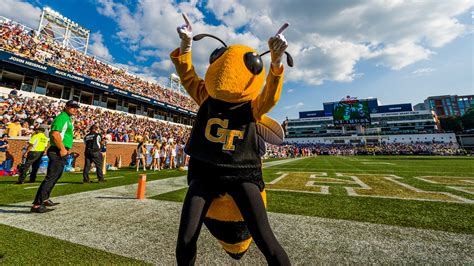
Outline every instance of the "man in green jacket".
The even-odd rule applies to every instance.
[[[49,161],[47,171],[45,178],[38,189],[31,211],[37,213],[42,213],[54,210],[45,207],[54,206],[60,203],[53,203],[49,198],[52,190],[62,174],[66,163],[66,158],[72,148],[73,142],[73,130],[74,132],[73,124],[71,120],[71,116],[75,115],[79,108],[79,104],[75,100],[71,100],[66,103],[66,105],[64,109],[53,121],[50,132],[50,139],[51,145],[48,150],[47,154]]]

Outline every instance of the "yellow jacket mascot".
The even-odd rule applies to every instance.
[[[266,209],[266,198],[262,173],[261,155],[265,150],[265,142],[280,144],[283,140],[283,131],[278,123],[265,115],[277,104],[281,93],[284,71],[282,58],[285,53],[288,65],[294,65],[291,56],[285,51],[288,45],[282,33],[288,24],[284,24],[275,36],[271,37],[268,42],[271,56],[271,68],[265,82],[265,71],[261,56],[253,49],[243,45],[234,45],[228,46],[220,39],[210,34],[200,34],[193,37],[191,23],[184,13],[185,24],[177,28],[182,44],[170,54],[184,88],[200,107],[188,142],[185,149],[190,158],[188,173],[188,188],[181,215],[176,251],[178,265],[193,265],[196,259],[196,244],[203,223],[218,240],[228,254],[235,259],[240,259],[248,249],[253,239],[270,265],[290,265],[289,258],[275,237],[269,224]],[[204,80],[200,79],[195,72],[192,62],[192,40],[197,41],[205,37],[211,37],[225,45],[211,53],[208,67]]]

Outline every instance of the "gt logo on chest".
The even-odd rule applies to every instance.
[[[205,137],[210,141],[216,143],[220,143],[224,144],[222,149],[226,150],[235,151],[235,146],[233,143],[236,136],[239,139],[243,139],[244,135],[244,131],[227,129],[229,121],[230,120],[226,119],[212,118],[208,120],[205,131]],[[211,129],[213,125],[218,125],[217,131],[215,135],[211,134]]]

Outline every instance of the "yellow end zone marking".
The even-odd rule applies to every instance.
[[[267,184],[268,189],[273,189],[289,191],[309,191],[314,193],[318,193],[329,194],[329,188],[318,186],[306,186],[309,178],[310,174],[319,174],[314,172],[309,173],[295,172],[286,172],[274,180],[268,183]]]
[[[326,177],[329,175],[325,172],[321,172],[323,173],[313,174],[312,174],[308,177],[311,179],[317,179],[313,181],[308,181],[307,185],[309,183],[315,184],[316,183],[324,183],[343,184],[355,184],[355,182],[348,180],[333,178]],[[338,176],[337,174],[336,172],[336,176]]]
[[[337,185],[356,185],[359,187],[349,186],[342,186],[346,189],[348,196],[353,196],[383,198],[390,198],[406,200],[436,201],[466,203],[474,203],[474,200],[469,199],[446,192],[430,191],[422,190],[399,181],[404,178],[395,175],[373,174],[335,173],[336,178],[328,177],[327,172],[277,172],[282,175],[268,184],[268,189],[275,190],[322,194],[330,194],[328,182]],[[455,189],[469,193],[474,195],[474,188],[470,188],[456,187]]]
[[[374,197],[391,198],[417,200],[432,201],[464,202],[462,203],[474,203],[474,201],[446,192],[439,192],[425,191],[401,182],[395,179],[402,179],[401,177],[394,175],[359,175],[357,176],[350,176],[359,184],[367,184],[367,187],[363,188],[359,188],[345,187],[350,196],[359,196]]]

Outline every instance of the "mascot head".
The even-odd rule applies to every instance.
[[[268,51],[260,55],[253,49],[247,46],[241,45],[234,45],[228,46],[220,39],[210,34],[199,34],[193,37],[193,40],[198,41],[205,37],[211,37],[221,42],[224,46],[216,49],[211,54],[209,60],[210,66],[209,66],[204,79],[207,91],[212,98],[231,103],[237,103],[249,101],[255,99],[259,94],[265,82],[265,69],[261,57],[269,52]],[[293,60],[287,52],[287,62],[289,66],[293,66]]]

